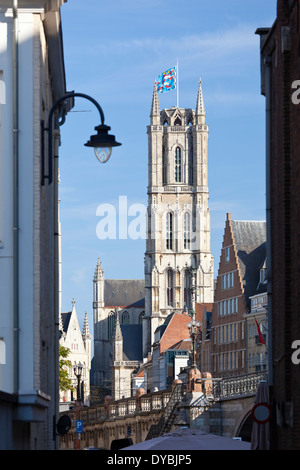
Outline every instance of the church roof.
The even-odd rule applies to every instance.
[[[72,312],[71,311],[69,312],[62,312],[61,315],[63,330],[65,332],[67,332]]]
[[[145,305],[145,280],[118,280],[108,279],[105,280],[104,297],[105,306],[114,307],[136,307],[143,308]]]

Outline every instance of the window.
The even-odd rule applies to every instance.
[[[163,144],[162,151],[162,169],[163,175],[162,173],[163,184],[165,184],[167,183],[166,166],[165,149],[164,145]]]
[[[191,219],[190,214],[189,212],[185,212],[184,217],[184,249],[190,249],[190,245],[191,239],[190,240],[191,234]]]
[[[193,185],[193,144],[192,142],[189,151],[189,173],[188,171],[189,179],[189,184],[192,185]]]
[[[223,274],[221,278],[222,288],[223,290],[231,288],[234,286],[234,272],[230,272],[230,273]]]
[[[145,312],[141,312],[139,316],[139,321],[138,319],[140,325],[141,324],[143,323],[143,319],[145,315]]]
[[[173,248],[173,214],[170,212],[167,213],[166,226],[166,248],[172,250]]]
[[[110,312],[108,316],[108,339],[111,339],[115,328],[116,321],[115,314],[114,312]]]
[[[262,268],[260,271],[260,282],[262,283],[266,283],[267,279],[266,274],[266,268]]]
[[[176,147],[175,152],[175,182],[181,182],[181,151],[180,147]]]
[[[184,304],[188,309],[190,306],[190,285],[189,272],[190,271],[186,270],[184,272]]]
[[[124,311],[122,314],[122,324],[128,324],[130,323],[130,319],[129,314],[127,311]]]
[[[167,270],[167,304],[168,306],[172,306],[173,304],[173,273],[171,269]]]
[[[226,262],[229,262],[230,260],[230,247],[226,247],[225,250],[225,258]]]
[[[238,298],[236,297],[234,298],[233,298],[225,300],[218,302],[218,315],[221,316],[230,314],[235,313],[238,311]]]

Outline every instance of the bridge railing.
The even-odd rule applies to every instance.
[[[267,371],[261,371],[259,372],[250,373],[240,376],[230,377],[217,380],[213,380],[214,385],[213,388],[213,395],[215,399],[227,399],[231,397],[250,395],[256,393],[258,386],[260,381],[267,380]]]
[[[170,400],[172,393],[172,389],[169,389],[141,395],[137,401],[136,397],[128,397],[114,402],[110,402],[108,406],[102,405],[95,407],[88,408],[82,407],[80,410],[80,418],[84,424],[90,424],[109,419],[120,417],[131,416],[138,413],[146,413],[165,410]],[[231,398],[243,395],[248,395],[255,394],[258,387],[259,381],[267,379],[267,374],[265,370],[260,372],[251,373],[241,376],[231,377],[220,379],[215,378],[205,379],[203,381],[207,380],[212,383],[212,393],[203,395],[214,401]],[[63,414],[68,414],[72,419],[75,424],[76,414],[75,409]]]

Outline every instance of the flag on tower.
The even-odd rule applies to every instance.
[[[259,342],[259,343],[264,344],[265,344],[265,342],[263,336],[261,332],[257,321],[255,320],[258,332]]]
[[[169,91],[176,88],[176,66],[169,68],[169,69],[158,76],[157,89],[158,92],[161,93]]]

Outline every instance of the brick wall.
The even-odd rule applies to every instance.
[[[273,415],[271,439],[273,448],[282,449],[300,449],[300,365],[293,364],[291,358],[292,351],[291,347],[293,340],[300,340],[300,313],[299,309],[300,283],[300,254],[299,250],[300,234],[300,204],[300,105],[292,104],[292,82],[300,79],[300,0],[277,0],[277,18],[261,50],[261,61],[263,65],[265,57],[271,57],[271,114],[270,157],[271,235],[268,241],[271,245],[272,263],[272,314],[273,334],[272,339],[273,353],[272,362],[274,379],[271,389]]]
[[[232,375],[240,375],[245,373],[245,348],[244,315],[246,308],[243,292],[243,288],[240,276],[238,263],[231,226],[231,217],[228,213],[225,227],[216,286],[215,293],[215,300],[213,308],[212,319],[211,356],[212,374],[217,377],[224,377]],[[237,311],[233,313],[223,315],[219,315],[218,308],[218,303],[229,299],[237,299]],[[229,288],[224,289],[222,285],[222,276],[227,273],[233,273],[233,286]],[[226,248],[229,248],[229,259],[226,261]]]

